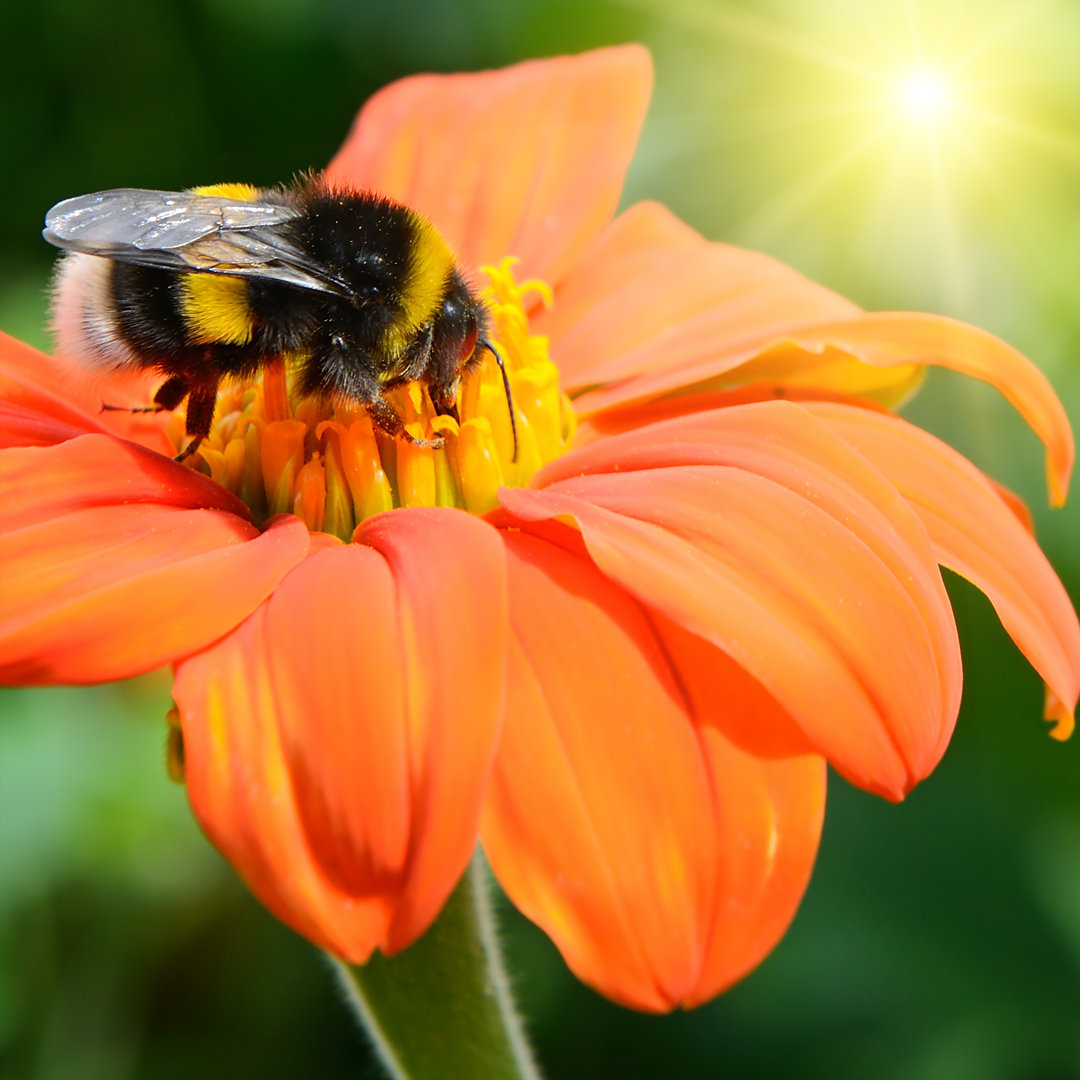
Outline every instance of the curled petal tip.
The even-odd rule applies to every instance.
[[[1075,455],[1075,442],[1065,410],[1046,377],[1019,351],[989,333],[956,320],[930,314],[886,312],[865,314],[860,319],[814,328],[812,337],[833,342],[871,365],[882,366],[909,363],[943,366],[992,385],[1013,405],[1044,444],[1051,506],[1064,504]]]
[[[1047,482],[1050,506],[1055,509],[1059,509],[1064,506],[1067,500],[1071,467],[1056,467],[1052,456],[1048,453],[1046,463]]]
[[[1054,725],[1049,732],[1051,738],[1063,742],[1068,740],[1073,734],[1075,727],[1074,712],[1051,691],[1047,688],[1044,712],[1044,719]]]

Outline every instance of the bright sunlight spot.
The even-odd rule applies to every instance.
[[[949,98],[947,85],[942,77],[932,72],[921,72],[907,78],[901,85],[901,95],[903,103],[908,111],[923,118],[931,119],[940,115],[948,104]]]

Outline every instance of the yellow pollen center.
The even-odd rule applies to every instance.
[[[389,437],[374,425],[361,403],[295,399],[289,391],[300,359],[290,358],[266,366],[254,380],[230,384],[219,393],[213,429],[192,460],[201,462],[214,480],[238,495],[261,521],[281,512],[299,515],[312,531],[328,532],[348,541],[357,525],[372,514],[402,507],[445,505],[480,515],[496,507],[499,486],[524,486],[539,468],[564,453],[576,428],[575,416],[548,355],[548,339],[530,333],[524,298],[533,291],[550,305],[551,289],[540,281],[516,282],[509,257],[498,267],[484,267],[491,284],[483,293],[493,315],[495,344],[503,358],[512,391],[518,446],[516,460],[508,406],[498,365],[488,352],[482,365],[464,376],[457,402],[461,422],[436,414],[424,384],[414,381],[384,395],[401,416],[409,433],[420,440],[444,439],[441,449]],[[170,430],[178,447],[185,442],[182,418],[176,417]]]

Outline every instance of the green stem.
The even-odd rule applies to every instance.
[[[438,918],[420,940],[390,959],[376,952],[365,966],[353,966],[335,961],[343,986],[389,1075],[395,1080],[444,1080],[448,1077],[483,1080],[539,1080],[540,1076],[513,1005],[495,931],[484,860],[479,850]]]

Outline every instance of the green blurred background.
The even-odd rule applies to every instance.
[[[51,252],[38,237],[44,211],[59,198],[116,185],[175,188],[227,179],[269,184],[330,159],[363,98],[393,78],[423,70],[473,69],[629,40],[646,42],[656,58],[657,90],[625,198],[658,197],[708,236],[767,251],[870,308],[933,310],[977,322],[1024,350],[1050,375],[1075,424],[1080,418],[1080,6],[1075,2],[771,0],[359,2],[341,0],[37,0],[0,9],[0,95],[5,211],[0,220],[0,327],[40,346]],[[895,1080],[1055,1080],[1080,1075],[1080,741],[1054,743],[1040,720],[1041,687],[979,594],[952,579],[968,675],[958,732],[940,769],[899,808],[833,781],[819,866],[791,932],[760,969],[727,995],[696,1012],[658,1018],[620,1011],[578,985],[543,936],[509,910],[504,922],[521,1001],[548,1077],[814,1077]],[[169,681],[162,675],[99,689],[8,692],[0,700],[0,1070],[13,1080],[115,1080],[186,1077],[377,1077],[320,956],[258,908],[195,828],[181,790],[165,780],[163,748]],[[936,372],[907,412],[1029,499],[1043,545],[1075,598],[1080,590],[1080,499],[1065,511],[1047,512],[1040,451],[1032,435],[991,390]],[[908,77],[931,69],[948,73],[947,100],[936,109],[905,99]]]

